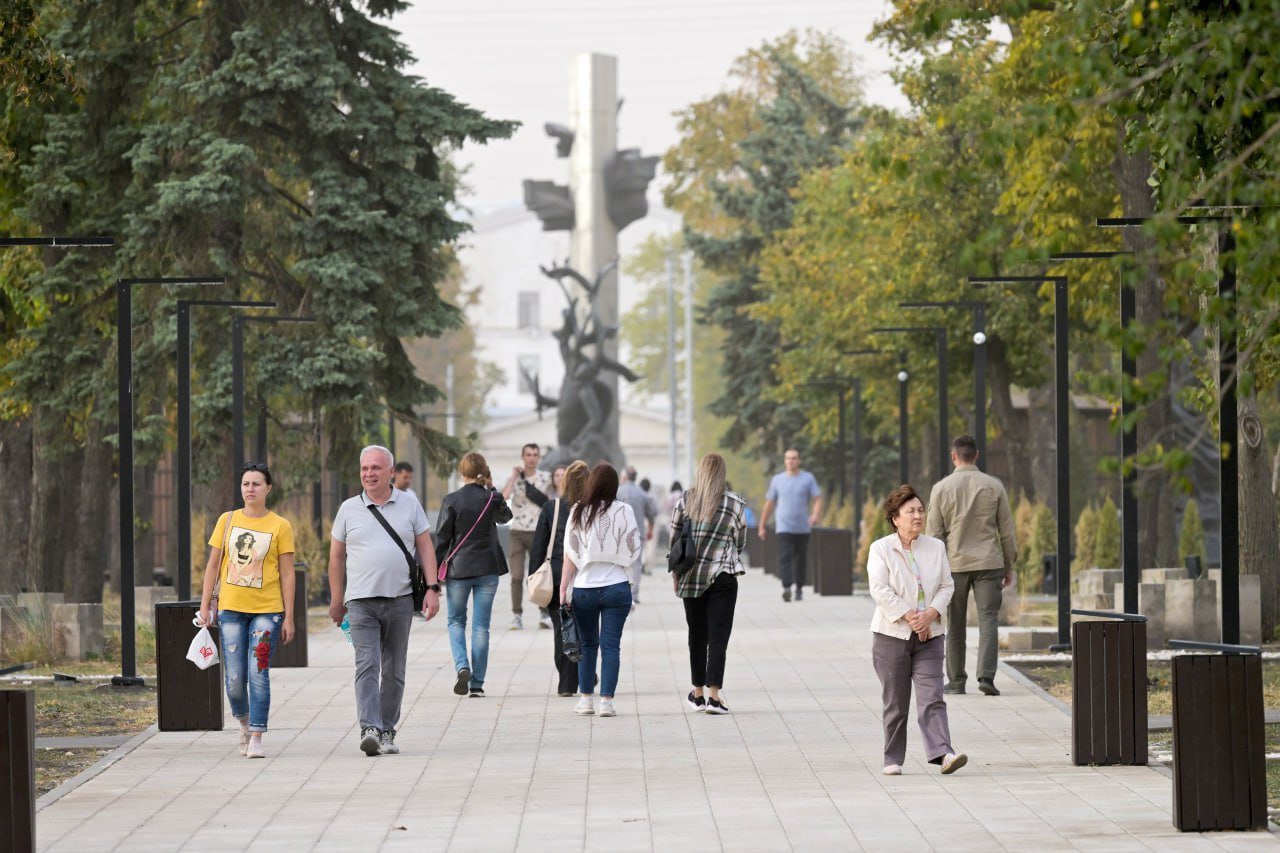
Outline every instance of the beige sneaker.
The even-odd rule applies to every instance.
[[[962,768],[967,762],[967,756],[964,754],[947,754],[944,758],[941,769],[942,774],[950,774]]]
[[[902,775],[903,770],[901,766],[896,764],[891,764],[884,767],[882,771],[882,775],[889,776],[898,776]]]

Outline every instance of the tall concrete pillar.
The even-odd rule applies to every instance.
[[[574,212],[574,225],[571,233],[570,264],[589,280],[618,256],[618,230],[608,214],[604,168],[617,149],[617,58],[609,55],[586,53],[573,58],[570,69],[570,126],[575,134],[570,156],[569,190]],[[605,279],[595,300],[600,320],[611,327],[618,324],[618,277],[615,269]],[[612,372],[602,372],[599,378],[608,386],[613,399],[606,431],[610,445],[618,445],[618,375]],[[617,338],[603,338],[599,344],[610,358],[617,359]],[[579,324],[585,322],[590,310],[584,293],[577,306]]]

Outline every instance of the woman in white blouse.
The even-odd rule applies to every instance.
[[[925,506],[913,488],[905,484],[898,487],[884,503],[884,513],[896,532],[871,543],[868,561],[869,588],[876,607],[871,621],[873,664],[883,687],[884,775],[900,775],[905,758],[908,709],[914,682],[918,717],[928,762],[941,765],[941,772],[947,775],[963,767],[968,758],[952,748],[943,689],[945,614],[954,587],[943,541],[921,534],[925,523]]]
[[[599,653],[601,664],[599,716],[616,716],[613,701],[620,670],[620,643],[623,627],[632,605],[629,568],[640,555],[643,539],[631,507],[616,500],[619,482],[617,471],[603,462],[591,471],[585,491],[571,511],[566,529],[560,600],[570,605],[580,635],[581,655],[578,664],[578,682],[580,697],[574,712],[585,715],[597,713],[594,703],[596,659]]]

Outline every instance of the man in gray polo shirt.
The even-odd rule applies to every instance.
[[[417,500],[392,488],[393,455],[386,447],[368,446],[360,454],[362,493],[341,503],[333,524],[328,570],[331,596],[330,617],[338,624],[347,614],[355,656],[355,690],[360,730],[360,749],[370,756],[399,753],[395,738],[404,689],[408,639],[413,616],[412,591],[405,549],[415,550],[429,583],[424,608],[428,621],[439,612],[439,588],[427,516]],[[374,515],[373,508],[387,521],[402,544],[397,543]]]

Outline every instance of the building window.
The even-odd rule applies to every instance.
[[[518,383],[518,390],[522,393],[534,393],[533,381],[537,379],[540,373],[540,357],[536,355],[520,355],[518,359],[517,369]]]
[[[523,291],[518,293],[518,328],[522,330],[536,330],[540,326],[539,293],[535,291]]]

